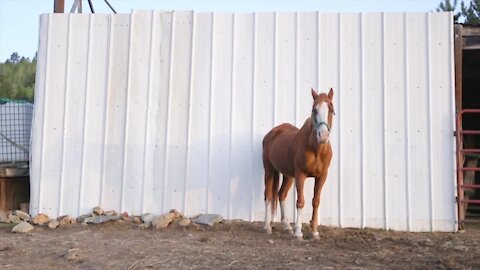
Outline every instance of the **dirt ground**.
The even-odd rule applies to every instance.
[[[0,224],[0,269],[173,269],[366,269],[480,269],[480,227],[472,228],[460,233],[410,233],[365,229],[344,229],[324,227],[319,228],[320,240],[307,239],[299,241],[281,231],[280,224],[274,224],[273,235],[266,235],[262,230],[262,224],[241,221],[229,222],[209,227],[181,227],[175,224],[163,230],[138,228],[136,224],[123,221],[117,221],[99,225],[71,224],[52,230],[47,227],[36,226],[33,232],[26,234],[15,234],[10,232],[12,225]],[[307,223],[303,230],[307,232]]]

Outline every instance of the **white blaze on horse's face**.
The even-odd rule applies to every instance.
[[[316,136],[318,143],[325,143],[329,141],[329,132],[328,121],[329,107],[327,102],[320,102],[316,107],[316,116],[315,130]]]

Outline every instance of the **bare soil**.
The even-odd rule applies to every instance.
[[[10,232],[12,225],[0,224],[0,269],[176,269],[356,269],[480,269],[480,227],[474,227],[461,233],[411,233],[366,229],[347,229],[319,227],[320,240],[308,239],[300,241],[282,231],[280,224],[274,224],[273,235],[267,235],[263,232],[261,223],[253,223],[241,221],[227,222],[210,227],[191,226],[184,227],[174,224],[163,230],[138,228],[133,222],[117,221],[99,225],[71,224],[52,230],[47,227],[36,226],[33,232],[26,234],[15,234]],[[304,224],[305,234],[308,230]]]

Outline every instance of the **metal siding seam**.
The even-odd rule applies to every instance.
[[[214,56],[213,58],[214,50],[214,38],[215,30],[214,26],[215,20],[215,13],[211,12],[211,25],[212,23],[211,31],[211,35],[210,68],[210,80],[209,103],[209,113],[208,126],[209,124],[208,133],[208,139],[207,160],[208,164],[207,165],[207,175],[206,194],[207,192],[206,201],[206,212],[209,213],[210,203],[210,167],[212,162],[211,159],[212,131],[212,84],[214,76],[213,71],[213,62]]]
[[[92,28],[92,19],[93,15],[89,14],[88,36],[87,57],[87,70],[85,76],[86,84],[85,82],[84,105],[83,134],[82,151],[80,176],[79,191],[79,195],[77,209],[77,216],[80,215],[80,209],[82,204],[82,200],[83,194],[82,190],[84,178],[85,164],[84,160],[85,156],[86,148],[85,146],[86,144],[85,140],[86,136],[86,123],[88,118],[87,115],[87,109],[88,93],[90,78],[91,52],[91,46],[92,40],[91,42]],[[103,16],[102,14],[97,16]]]
[[[361,228],[365,228],[365,127],[364,129],[365,121],[365,87],[364,83],[365,73],[365,62],[364,39],[364,13],[360,13],[360,50],[361,56],[360,60],[361,76],[360,80],[361,85],[360,90],[361,88],[361,94],[360,92],[361,98],[360,104],[361,110],[361,142],[361,173]]]
[[[299,59],[298,47],[299,41],[299,19],[298,12],[295,12],[295,64],[295,76],[294,81],[295,79],[294,86],[295,84],[294,95],[294,107],[295,105],[294,113],[295,125],[298,126],[298,106],[299,108],[298,102],[298,98],[299,82],[298,78],[299,74],[298,75]]]
[[[453,49],[454,51],[454,42],[453,44],[454,36],[454,28],[453,17],[451,14],[449,17],[449,35],[450,39],[449,40],[449,49],[450,57],[449,59],[450,63],[449,68],[450,72],[450,76],[449,81],[450,79],[451,97],[450,95],[451,111],[452,115],[451,120],[452,129],[455,131],[456,127],[455,91],[455,70],[452,70],[452,66],[453,68],[455,63]],[[452,158],[453,168],[451,177],[453,179],[451,188],[453,188],[454,202],[454,215],[453,219],[454,225],[454,231],[457,232],[458,230],[458,216],[456,203],[455,199],[457,195],[456,180],[456,172],[457,168],[456,159]],[[455,135],[452,139],[453,149],[454,153],[456,153],[457,149],[456,150]]]
[[[133,33],[134,29],[134,19],[136,12],[132,11],[130,15],[129,30],[128,56],[127,77],[127,84],[125,106],[125,113],[124,138],[122,170],[122,179],[120,209],[122,213],[125,209],[125,204],[124,200],[126,189],[125,185],[125,181],[127,166],[126,167],[128,149],[127,145],[128,139],[128,128],[129,120],[128,122],[129,110],[129,99],[131,87],[131,70],[132,60],[131,62],[132,54]]]
[[[150,111],[151,105],[152,78],[153,60],[152,62],[154,51],[155,30],[155,13],[154,9],[151,12],[151,25],[150,32],[151,30],[150,41],[149,64],[148,78],[147,95],[147,107],[145,113],[146,122],[144,142],[145,142],[143,159],[142,182],[141,214],[145,212],[145,178],[147,159],[147,151],[149,136]]]
[[[385,14],[386,13],[382,12],[382,68],[383,90],[383,170],[384,192],[384,210],[385,226],[385,230],[389,230],[388,215],[388,182],[386,178],[387,176],[387,161],[386,163],[387,155],[387,147],[386,140],[387,134],[386,128],[387,124],[386,109],[386,102],[387,98],[386,87],[387,86],[385,70],[386,68],[386,59],[385,55],[386,51],[386,37],[385,24],[386,26]]]
[[[298,12],[295,12],[295,63],[295,81],[294,83],[295,87],[294,104],[295,108],[294,111],[295,115],[294,117],[295,125],[299,125],[297,123],[298,112],[297,111],[299,106],[298,105],[298,99],[297,95],[298,89],[298,60],[299,62],[298,55]],[[293,188],[294,192],[293,191],[294,197],[294,199],[297,195],[296,188]],[[294,207],[296,210],[296,203],[294,203]],[[295,212],[296,211],[292,212],[295,213]]]
[[[51,41],[51,19],[52,15],[51,13],[47,15],[48,20],[47,25],[47,46],[45,50],[45,75],[44,94],[43,103],[42,120],[41,147],[41,157],[39,169],[38,182],[38,207],[37,212],[39,213],[44,212],[41,210],[43,205],[42,200],[42,182],[44,178],[42,177],[43,169],[43,162],[45,159],[45,151],[44,147],[46,138],[45,137],[45,118],[47,106],[46,107],[47,101],[48,77],[49,52]]]
[[[187,213],[188,195],[188,185],[190,176],[191,144],[191,132],[192,126],[191,128],[192,122],[191,120],[192,116],[192,95],[193,91],[192,86],[193,74],[192,70],[193,70],[195,49],[194,43],[195,39],[195,19],[196,13],[191,12],[192,23],[191,30],[191,40],[190,63],[189,86],[188,109],[188,118],[187,136],[186,159],[186,175],[184,185],[184,200],[183,213],[185,214]]]
[[[429,142],[428,146],[429,164],[429,186],[430,190],[429,194],[430,210],[430,231],[433,231],[433,221],[434,217],[433,206],[433,185],[432,156],[433,158],[432,149],[432,110],[431,105],[432,101],[431,92],[431,33],[430,12],[427,15],[427,46],[428,53],[427,51],[427,72],[428,76],[427,80],[428,106],[428,130]]]
[[[277,31],[278,31],[277,26],[278,23],[277,12],[274,12],[274,56],[273,63],[274,67],[273,90],[273,112],[272,119],[273,121],[272,126],[275,126],[276,122],[276,105],[277,101],[276,88],[277,69],[276,63],[278,50],[277,45],[278,42],[277,37],[278,36]]]
[[[408,16],[406,12],[405,12],[403,17],[404,21],[404,50],[405,72],[404,76],[405,84],[405,100],[404,104],[405,114],[405,135],[406,145],[405,149],[406,183],[406,194],[407,226],[407,230],[411,232],[411,212],[410,195],[411,183],[410,185],[411,178],[410,161],[409,140],[409,104],[409,77],[408,73],[409,69],[408,56],[408,46],[409,42],[408,35]]]
[[[320,64],[321,58],[320,60],[321,54],[321,45],[320,39],[321,35],[320,30],[321,32],[320,17],[319,11],[316,11],[317,23],[317,65],[316,64],[317,72],[317,83],[316,81],[317,89],[321,88],[320,87]]]
[[[233,143],[232,139],[233,131],[233,123],[234,119],[233,115],[234,111],[233,107],[234,105],[233,101],[234,97],[235,89],[234,85],[235,69],[235,13],[232,13],[232,38],[231,59],[230,92],[230,106],[229,137],[229,151],[228,160],[229,158],[228,165],[229,163],[228,174],[229,178],[228,180],[229,190],[228,195],[229,193],[228,204],[228,218],[231,219],[232,205],[232,186],[231,182],[232,178],[232,166],[231,162],[232,158],[232,147]]]
[[[164,208],[166,203],[166,179],[168,174],[168,170],[167,163],[169,151],[168,150],[169,129],[170,125],[170,120],[171,99],[172,77],[172,65],[174,49],[175,25],[174,27],[175,21],[175,11],[173,11],[171,17],[171,23],[170,55],[169,63],[168,88],[168,93],[166,122],[165,137],[165,143],[164,166],[164,176],[163,183],[162,208],[162,212],[165,212]]]
[[[257,14],[255,11],[253,14],[253,32],[252,30],[253,38],[253,50],[252,73],[252,85],[251,90],[252,88],[251,99],[252,97],[251,103],[252,108],[251,131],[251,143],[252,141],[250,152],[251,150],[252,157],[254,157],[254,152],[255,153],[254,149],[253,144],[255,140],[255,112],[255,92],[256,78],[255,74],[256,72],[255,68],[256,52],[256,24]],[[250,222],[254,222],[254,211],[255,199],[254,194],[256,193],[252,189],[251,196]],[[252,158],[252,172],[254,172],[256,167],[256,161]]]
[[[341,142],[342,137],[341,132],[342,128],[341,113],[340,113],[338,117],[339,134],[338,137],[338,150],[339,148],[338,159],[339,164],[338,167],[338,174],[339,180],[338,184],[339,212],[338,217],[339,215],[339,225],[341,228],[343,223],[342,212],[342,202],[343,198],[341,190],[342,186],[342,165],[341,167],[342,162],[342,158],[341,149],[342,151]],[[341,27],[341,22],[342,18],[341,13],[338,13],[338,84],[339,90],[342,84],[341,67],[342,69],[341,60],[342,48],[341,43],[342,39],[341,38],[342,34]],[[338,110],[341,112],[341,97],[342,95],[340,90],[338,95]]]
[[[70,78],[69,66],[70,62],[71,32],[71,20],[72,14],[68,14],[67,35],[67,40],[65,72],[65,85],[64,106],[63,110],[62,143],[61,171],[59,191],[58,198],[58,212],[57,216],[60,216],[62,212],[63,204],[62,202],[64,193],[63,191],[63,183],[65,176],[65,155],[66,157],[65,149],[66,125],[67,111],[69,106],[68,101],[69,87],[68,83]]]
[[[101,177],[99,205],[103,205],[103,193],[105,182],[105,167],[106,163],[105,146],[107,143],[107,131],[108,133],[107,125],[108,103],[108,93],[110,89],[111,85],[110,83],[111,71],[112,46],[113,34],[113,27],[115,15],[111,14],[109,16],[109,25],[108,48],[107,71],[107,77],[105,83],[106,83],[105,88],[106,86],[104,97],[105,106],[103,118],[104,127],[103,134],[103,143],[101,147],[103,149],[101,150],[102,156]]]

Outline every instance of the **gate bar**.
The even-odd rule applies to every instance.
[[[480,168],[474,167],[464,167],[464,162],[466,154],[470,153],[474,153],[480,154],[480,149],[476,149],[472,148],[463,149],[463,135],[480,135],[480,130],[462,130],[462,120],[463,114],[480,114],[480,109],[465,109],[458,112],[457,114],[456,123],[456,132],[454,133],[456,136],[457,151],[456,155],[457,159],[457,196],[458,215],[459,229],[463,229],[463,224],[467,222],[480,222],[480,220],[465,219],[466,208],[466,204],[480,204],[480,200],[475,200],[465,199],[464,189],[472,189],[474,190],[480,188],[480,185],[474,184],[464,184],[464,172],[469,171],[477,172],[480,171]]]

